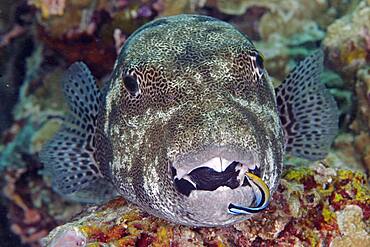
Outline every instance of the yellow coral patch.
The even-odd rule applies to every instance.
[[[322,196],[326,197],[331,195],[334,190],[334,186],[332,185],[328,185],[330,186],[326,189],[319,189],[317,190],[321,196]]]
[[[284,178],[288,180],[294,181],[298,181],[299,182],[304,178],[308,176],[312,176],[313,175],[313,171],[311,169],[304,167],[299,167],[301,168],[293,169],[289,170],[285,175]]]
[[[335,202],[339,202],[343,200],[344,199],[343,196],[337,193],[335,193],[335,196],[333,201]]]
[[[171,241],[173,234],[173,229],[168,227],[162,226],[158,228],[157,233],[157,239],[153,244],[154,247],[170,246],[170,239]]]
[[[138,210],[132,210],[122,216],[122,221],[125,222],[129,222],[137,220],[140,220],[141,218]]]
[[[319,243],[319,239],[318,235],[314,232],[306,232],[306,234],[304,234],[306,239],[309,241],[310,245],[310,246],[315,247],[320,245],[318,245]]]
[[[98,243],[91,243],[87,244],[87,247],[100,247],[100,244]]]
[[[53,15],[62,16],[64,13],[65,8],[66,4],[66,0],[55,1],[51,0],[30,0],[27,2],[31,5],[33,5],[37,8],[40,9],[42,17],[46,19]]]
[[[367,53],[366,50],[358,48],[350,51],[342,51],[341,54],[341,59],[344,63],[349,64],[350,64],[356,60],[366,60]]]
[[[80,228],[81,232],[82,232],[86,235],[90,237],[92,235],[98,233],[96,232],[101,232],[101,231],[97,226],[93,226],[85,225],[86,226],[81,226]]]
[[[127,236],[123,238],[116,241],[113,246],[121,247],[128,246],[134,246],[136,241],[136,237],[134,236]]]
[[[355,193],[354,194],[354,198],[352,198],[361,202],[366,202],[370,200],[369,196],[369,189],[365,184],[367,183],[364,174],[360,172],[355,172],[348,170],[341,170],[339,171],[338,172],[339,178],[343,180],[349,179],[351,182],[346,185],[345,188],[348,191],[355,190],[351,192]]]
[[[343,180],[347,179],[351,179],[353,174],[353,172],[349,170],[340,170],[337,172],[339,179]]]
[[[324,221],[328,223],[330,223],[334,220],[336,219],[336,214],[330,210],[327,206],[324,206],[323,211],[322,209],[322,214],[324,218]]]
[[[217,247],[225,247],[224,243],[220,240],[217,242]]]

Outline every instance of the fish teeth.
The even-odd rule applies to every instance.
[[[187,170],[179,168],[175,171],[177,171],[177,176],[176,174],[175,178],[180,179],[182,178],[194,170],[201,167],[208,167],[218,172],[222,172],[226,170],[227,168],[233,161],[230,161],[221,157],[214,157],[205,162],[200,164],[201,165],[196,166],[189,170]]]
[[[176,170],[176,176],[173,178],[181,179],[189,173],[191,173],[184,169],[179,168],[177,169]]]
[[[215,157],[203,163],[197,167],[195,168],[203,167],[207,167],[211,168],[216,171],[218,172],[222,172],[222,159],[219,157]]]
[[[203,163],[197,167],[195,168],[203,167],[207,167],[211,168],[216,171],[218,172],[222,172],[226,170],[226,169],[232,162],[221,157],[215,157]]]
[[[247,164],[248,169],[253,171],[254,170],[256,169],[257,165],[255,164]]]

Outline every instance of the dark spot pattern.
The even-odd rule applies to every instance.
[[[40,154],[41,161],[43,162],[46,171],[52,175],[53,182],[53,186],[58,192],[66,195],[84,190],[95,191],[95,195],[99,200],[101,190],[93,186],[110,183],[103,179],[96,157],[97,153],[96,150],[97,120],[101,102],[101,96],[94,79],[85,64],[78,62],[70,66],[63,80],[63,90],[70,109],[70,113],[66,118],[57,134],[46,144]],[[108,185],[107,188],[112,186]]]
[[[323,56],[322,51],[316,51],[299,64],[288,76],[279,88],[277,88],[277,103],[280,114],[281,121],[285,135],[285,150],[295,155],[313,160],[317,160],[326,156],[336,134],[338,130],[338,112],[335,101],[323,84],[320,81],[320,76],[323,66]]]

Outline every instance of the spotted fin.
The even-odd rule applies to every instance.
[[[63,122],[60,130],[56,134],[43,148],[39,155],[47,173],[51,174],[52,178],[53,188],[58,192],[72,199],[85,202],[98,202],[110,198],[110,193],[114,190],[112,185],[103,175],[95,158],[96,150],[96,140],[97,132],[96,123],[101,100],[100,92],[91,73],[85,64],[81,62],[77,62],[70,66],[63,79],[63,91],[70,109],[70,113]]]
[[[329,92],[325,85],[320,82],[320,75],[323,69],[323,54],[322,50],[318,50],[298,64],[276,90],[278,108],[280,113],[280,117],[285,135],[285,148],[286,152],[296,156],[312,160],[319,160],[326,156],[338,130],[338,110],[334,99]]]

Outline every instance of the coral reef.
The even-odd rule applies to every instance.
[[[352,246],[350,245],[357,246],[366,246],[370,244],[370,238],[363,220],[364,217],[361,208],[355,205],[347,205],[343,210],[336,212],[337,222],[338,222],[338,226],[342,235],[335,238],[332,243],[332,246]]]
[[[8,202],[8,218],[11,220],[10,229],[21,238],[23,243],[27,243],[31,246],[39,246],[39,242],[40,238],[45,237],[54,226],[61,223],[64,219],[69,218],[80,211],[81,207],[72,203],[65,202],[61,197],[50,190],[50,186],[46,186],[42,176],[38,174],[39,164],[34,160],[29,160],[27,168],[5,171],[5,183],[3,187],[3,193]]]
[[[0,205],[1,217],[6,216],[8,221],[0,220],[0,239],[5,238],[4,246],[20,246],[15,237],[26,246],[70,246],[100,246],[106,244],[117,246],[259,246],[263,245],[338,246],[370,246],[368,233],[370,212],[369,189],[367,178],[370,168],[370,55],[370,1],[323,0],[319,1],[301,0],[272,1],[260,0],[183,0],[179,1],[159,0],[24,0],[15,1],[5,0],[0,2],[0,174]],[[337,100],[341,114],[340,121],[341,130],[333,145],[333,149],[325,160],[310,166],[310,162],[287,157],[285,174],[268,210],[249,221],[224,228],[191,228],[173,225],[140,211],[120,198],[102,206],[88,207],[62,198],[51,190],[49,178],[44,174],[37,156],[42,146],[55,132],[66,109],[61,90],[60,79],[65,68],[74,61],[83,60],[89,66],[101,85],[109,75],[119,50],[129,35],[143,24],[159,16],[175,15],[183,13],[194,13],[210,15],[229,22],[248,35],[264,55],[265,66],[277,86],[298,61],[302,59],[321,44],[325,51],[326,68],[322,78]],[[14,236],[8,237],[6,232],[12,232]],[[75,215],[83,209],[83,213]]]
[[[334,19],[350,10],[357,5],[359,1],[320,1],[290,0],[283,1],[275,0],[264,0],[260,1],[256,0],[233,0],[229,1],[225,0],[218,0],[215,5],[221,12],[232,15],[241,15],[248,11],[249,8],[254,8],[258,7],[266,9],[265,13],[261,18],[259,25],[260,34],[263,39],[266,40],[272,35],[278,33],[283,36],[298,39],[306,39],[307,36],[298,34],[303,33],[315,36],[316,35],[320,35],[319,27],[325,27],[334,20]]]
[[[37,16],[37,30],[40,40],[60,55],[69,63],[79,60],[85,61],[95,72],[96,76],[100,77],[109,73],[113,66],[119,48],[117,46],[117,31],[124,39],[131,33],[144,23],[154,18],[160,9],[150,1],[118,1],[74,0],[68,1],[68,5],[65,0],[30,0],[29,4],[34,6],[38,9]]]
[[[0,160],[0,169],[4,175],[0,181],[3,194],[8,210],[7,216],[10,222],[10,230],[21,238],[22,243],[32,246],[39,246],[39,240],[48,234],[51,229],[73,215],[79,212],[81,208],[79,204],[67,202],[51,190],[50,182],[41,174],[42,168],[36,154],[41,149],[41,145],[55,133],[59,126],[58,122],[52,120],[45,122],[51,114],[60,115],[63,111],[63,102],[59,83],[54,82],[60,80],[61,70],[55,70],[47,74],[43,73],[43,49],[40,45],[26,60],[26,71],[23,84],[19,91],[20,99],[13,110],[14,121],[11,127],[3,133],[0,148],[1,153]],[[50,82],[43,85],[42,80]]]
[[[323,44],[327,54],[327,62],[328,66],[339,74],[345,83],[341,86],[343,89],[352,91],[356,99],[356,110],[352,109],[346,113],[344,117],[348,127],[352,131],[346,134],[346,136],[347,144],[345,149],[342,142],[337,141],[334,146],[338,154],[343,157],[352,157],[355,162],[350,162],[351,165],[360,162],[368,173],[370,168],[369,161],[370,145],[369,147],[370,115],[369,109],[370,101],[369,87],[370,81],[369,68],[370,55],[370,1],[361,1],[358,5],[352,12],[337,20],[328,26],[328,30],[325,38]],[[339,105],[342,104],[339,96]],[[358,165],[353,165],[358,168]]]
[[[28,0],[28,4],[36,7],[40,10],[42,18],[48,19],[51,16],[61,16],[65,13],[66,1],[67,0]]]
[[[362,1],[353,12],[337,20],[332,24],[328,26],[326,37],[323,41],[324,46],[327,51],[328,55],[329,64],[333,69],[338,71],[346,79],[353,78],[352,74],[365,65],[370,59],[369,55],[370,49],[370,3],[367,1]]]
[[[44,246],[58,246],[54,243],[72,239],[85,242],[86,246],[99,246],[106,244],[113,246],[233,246],[258,246],[262,244],[269,246],[281,246],[284,242],[296,246],[342,246],[346,244],[362,243],[364,247],[370,245],[370,238],[366,232],[370,217],[370,198],[365,175],[359,172],[327,167],[321,163],[317,163],[312,167],[295,167],[286,172],[280,186],[267,211],[248,221],[224,228],[191,228],[183,226],[176,226],[142,212],[132,205],[128,204],[121,198],[116,199],[103,206],[90,208],[71,222],[56,228],[43,241]]]

